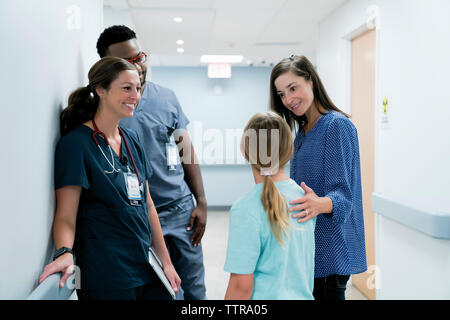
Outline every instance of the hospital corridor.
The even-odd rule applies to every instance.
[[[169,300],[159,307],[174,305],[172,312],[182,318],[202,306],[216,306],[214,317],[221,318],[227,300],[250,300],[269,319],[283,306],[295,308],[292,300],[318,302],[336,300],[357,301],[371,310],[373,301],[450,301],[450,47],[450,0],[4,0],[0,5],[2,119],[0,129],[2,143],[0,195],[0,300]]]

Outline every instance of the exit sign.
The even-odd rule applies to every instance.
[[[210,63],[212,64],[208,64],[208,78],[231,78],[231,64],[227,63]]]

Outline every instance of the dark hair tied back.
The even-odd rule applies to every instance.
[[[68,101],[68,106],[60,113],[60,132],[62,136],[66,134],[88,121],[93,119],[97,111],[99,105],[100,99],[96,91],[97,86],[109,90],[110,85],[118,76],[121,71],[130,70],[136,70],[134,65],[123,59],[115,57],[108,56],[101,59],[92,66],[88,75],[89,81],[88,85],[77,89],[70,94]]]

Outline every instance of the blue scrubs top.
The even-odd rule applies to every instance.
[[[151,192],[153,201],[157,209],[177,202],[181,199],[192,194],[187,184],[184,179],[184,171],[181,164],[176,165],[176,170],[168,170],[166,151],[166,145],[169,141],[169,128],[178,129],[186,129],[189,121],[184,113],[176,96],[172,90],[158,85],[152,82],[146,82],[146,87],[133,116],[134,117],[122,119],[120,123],[121,127],[131,128],[139,135],[145,153],[152,168],[153,174],[149,181],[149,185],[153,187]]]
[[[294,142],[294,154],[291,160],[291,178],[300,185],[303,181],[320,197],[329,197],[333,203],[333,214],[320,214],[317,218],[315,233],[315,277],[320,278],[335,274],[346,275],[361,273],[367,270],[363,213],[360,160],[357,130],[350,120],[338,112],[333,111],[321,116],[312,129],[305,135],[303,129],[298,133]]]
[[[121,163],[113,150],[115,167],[122,170],[117,173],[106,174],[104,170],[111,171],[112,169],[92,138],[93,129],[82,125],[60,139],[56,147],[55,160],[55,189],[67,186],[81,186],[82,190],[77,215],[75,240],[73,249],[81,272],[81,289],[105,290],[110,289],[127,289],[143,285],[151,281],[151,267],[148,261],[148,249],[151,244],[151,231],[149,222],[145,187],[141,206],[132,206],[129,202],[123,173],[128,171],[126,166]],[[140,144],[137,134],[131,130],[122,129],[136,165],[142,184],[151,177],[152,173]],[[111,163],[111,155],[104,139],[97,135],[97,140]],[[122,138],[122,152],[128,159],[130,169],[134,174],[134,167]]]

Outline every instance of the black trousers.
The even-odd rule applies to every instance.
[[[327,300],[345,300],[345,292],[347,283],[350,277],[349,275],[332,275],[322,278],[314,278],[314,286],[313,295],[316,300],[326,301]]]
[[[110,290],[89,290],[77,289],[77,295],[79,300],[173,300],[172,296],[168,292],[160,280],[155,275],[153,281],[145,285],[133,288],[128,289]]]

